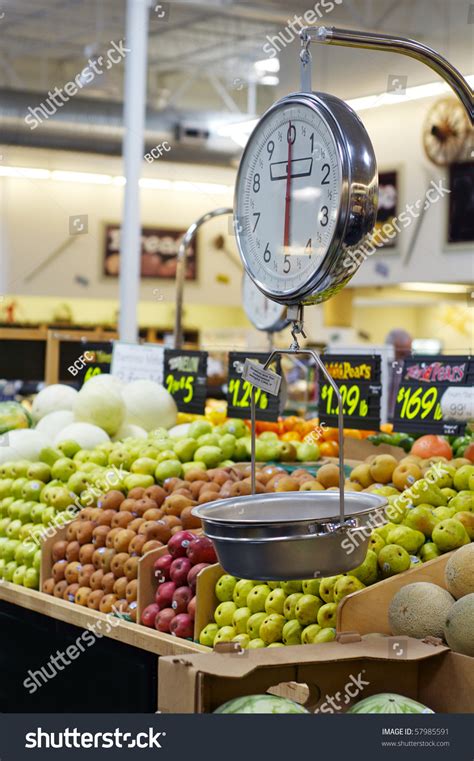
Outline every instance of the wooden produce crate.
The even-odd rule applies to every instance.
[[[356,631],[360,634],[376,632],[390,635],[391,631],[389,626],[388,615],[389,606],[393,597],[402,587],[415,582],[428,582],[446,588],[444,577],[445,567],[454,551],[442,555],[432,560],[414,567],[402,573],[378,582],[373,585],[345,597],[340,603],[337,610],[337,632]]]

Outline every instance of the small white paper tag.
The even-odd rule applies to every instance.
[[[281,381],[281,376],[274,372],[264,368],[259,364],[248,359],[246,359],[244,365],[242,376],[243,378],[254,386],[262,390],[275,396],[277,396],[279,392]]]

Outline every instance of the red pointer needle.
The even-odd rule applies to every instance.
[[[292,132],[292,125],[290,120],[289,124],[288,135],[288,146],[287,169],[285,205],[284,241],[284,248],[288,248],[290,244],[290,222],[291,200],[291,180],[292,158],[292,144],[291,140]]]

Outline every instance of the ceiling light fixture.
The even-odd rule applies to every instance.
[[[413,282],[401,283],[399,284],[400,290],[438,293],[466,294],[471,289],[469,285],[442,283]]]

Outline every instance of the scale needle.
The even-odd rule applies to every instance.
[[[292,152],[292,143],[291,139],[292,133],[292,125],[290,120],[288,131],[288,145],[287,168],[286,186],[285,205],[284,239],[284,249],[288,248],[290,244],[290,226],[291,196]]]

